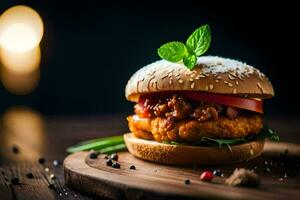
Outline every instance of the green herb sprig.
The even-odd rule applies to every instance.
[[[189,69],[191,70],[196,66],[197,62],[197,57],[198,57],[205,53],[208,49],[210,45],[211,41],[211,32],[209,26],[210,25],[204,25],[194,31],[188,38],[186,42],[186,44],[177,41],[169,42],[161,46],[157,51],[159,56],[163,59],[167,60],[171,62],[176,62],[183,61],[184,65]]]
[[[230,145],[235,145],[245,143],[256,140],[260,140],[267,139],[267,138],[273,141],[279,141],[279,137],[276,133],[276,132],[271,129],[267,126],[265,125],[260,132],[256,135],[244,138],[226,139],[220,139],[205,137],[203,137],[199,140],[191,144],[186,143],[170,142],[164,141],[162,142],[166,144],[177,145],[183,145],[202,146],[215,146],[220,147],[225,146],[231,149]]]
[[[67,148],[66,152],[67,151],[69,153],[73,153],[81,151],[85,151],[93,149],[93,150],[98,151],[101,153],[110,153],[125,150],[126,148],[124,141],[123,136],[113,136],[109,137],[105,137],[81,142],[71,147]]]

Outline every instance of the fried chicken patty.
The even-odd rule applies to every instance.
[[[145,118],[140,118],[136,115],[132,115],[127,118],[130,130],[136,137],[140,138],[153,140],[154,139],[159,142],[164,141],[187,142],[193,142],[198,140],[202,137],[219,138],[229,139],[232,138],[242,138],[254,134],[258,134],[263,126],[263,120],[261,115],[257,114],[252,114],[250,115],[240,115],[233,119],[223,116],[219,116],[218,120],[212,121],[206,121],[202,122],[192,119],[186,119],[175,121],[169,120],[171,119],[165,117]]]

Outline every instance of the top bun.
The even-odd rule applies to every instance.
[[[245,63],[231,59],[214,56],[203,56],[198,58],[197,65],[191,70],[185,67],[183,63],[174,63],[164,60],[160,60],[150,64],[138,70],[129,80],[126,86],[125,93],[126,98],[131,101],[137,102],[140,95],[147,93],[169,91],[200,91],[213,93],[226,94],[247,97],[264,99],[274,97],[274,91],[271,83],[267,77],[257,69]]]

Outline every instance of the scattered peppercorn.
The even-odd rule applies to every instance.
[[[191,184],[190,183],[190,180],[188,179],[187,179],[183,182],[187,185]]]
[[[26,177],[30,179],[34,178],[33,174],[30,172],[26,174]]]
[[[266,165],[268,165],[268,162],[266,161],[263,163]]]
[[[222,174],[220,170],[218,169],[219,170],[214,170],[213,173],[213,175],[217,176],[221,176]]]
[[[134,170],[137,168],[133,165],[130,165],[129,169]]]
[[[12,152],[15,154],[19,153],[19,149],[18,146],[14,145],[12,147]]]
[[[98,153],[96,152],[91,152],[89,155],[90,159],[97,159],[98,155]]]
[[[57,178],[56,177],[54,174],[53,174],[51,174],[50,177],[52,180]]]
[[[111,159],[108,159],[106,162],[107,167],[108,166],[112,166],[113,163]]]
[[[203,181],[211,181],[213,177],[213,175],[211,171],[205,171],[200,175],[200,179]]]
[[[108,158],[107,154],[104,158],[104,159],[108,159]]]
[[[46,158],[42,158],[42,157],[38,159],[38,161],[40,164],[44,164],[46,160],[44,159]]]
[[[118,155],[115,153],[114,152],[111,156],[111,159],[117,161],[118,161]]]
[[[11,180],[11,184],[12,184],[16,185],[20,183],[19,179],[17,177],[13,177]]]
[[[59,161],[57,160],[53,160],[53,166],[57,167],[59,165]]]
[[[54,184],[50,183],[48,185],[49,190],[50,189],[55,189],[55,188]]]
[[[120,168],[120,164],[116,162],[112,164],[112,167],[115,168],[119,169]]]
[[[264,168],[263,172],[264,171],[266,173],[270,172],[270,169],[271,168],[268,167]]]

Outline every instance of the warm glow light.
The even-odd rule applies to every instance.
[[[15,73],[23,74],[25,73],[29,73],[35,70],[39,67],[41,59],[41,51],[39,46],[35,47],[35,48],[25,52],[14,52],[1,48],[0,51],[0,59],[4,67],[8,68],[11,71]]]
[[[27,152],[24,154],[22,154],[22,158],[26,160],[35,160],[43,154],[45,147],[44,127],[44,123],[43,119],[41,115],[35,111],[27,107],[12,107],[5,111],[2,118],[2,123],[3,127],[1,133],[3,136],[3,145],[7,148],[5,149],[10,149],[14,145],[18,145],[22,150],[22,152]],[[19,157],[15,159],[20,159]]]
[[[5,67],[2,67],[1,72],[1,79],[4,86],[7,90],[14,94],[19,95],[25,95],[31,93],[37,86],[39,82],[40,78],[40,69],[38,68],[35,70],[29,73],[17,73]]]
[[[1,47],[10,51],[15,52],[24,52],[29,50],[37,46],[41,40],[43,33],[43,23],[41,18],[38,13],[29,7],[25,6],[14,6],[3,13],[0,18],[0,43]]]

